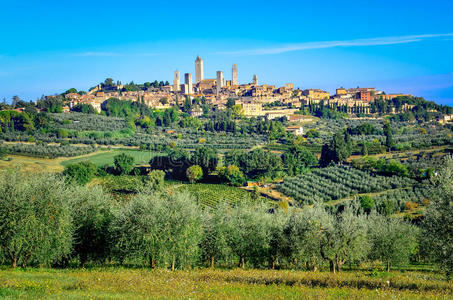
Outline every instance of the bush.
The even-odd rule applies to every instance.
[[[65,167],[64,172],[63,170],[63,175],[65,175],[68,182],[75,182],[81,185],[84,185],[91,181],[97,173],[98,169],[92,162],[87,161],[83,161],[83,162],[71,164]]]
[[[365,196],[361,196],[359,200],[360,200],[360,205],[363,210],[367,213],[370,213],[372,209],[374,206],[374,200],[371,196],[367,195],[363,195]]]
[[[203,171],[201,167],[197,165],[190,166],[192,167],[187,168],[186,173],[187,179],[188,179],[190,183],[194,183],[199,180],[202,179],[203,175]]]
[[[244,184],[246,180],[244,175],[240,169],[235,165],[231,165],[226,167],[221,167],[217,169],[219,177],[223,180],[234,186],[240,186]]]
[[[164,183],[165,174],[166,173],[160,170],[151,170],[153,171],[149,172],[146,178],[146,186],[152,190],[157,190],[161,189]]]
[[[115,156],[114,159],[114,163],[116,172],[120,175],[125,175],[130,174],[133,168],[134,164],[134,157],[131,156],[124,153]]]
[[[68,132],[64,129],[59,129],[57,132],[57,136],[60,138],[67,138],[68,136]]]
[[[404,177],[408,177],[409,173],[408,168],[404,165],[398,161],[394,160],[385,161],[384,159],[380,159],[377,164],[377,168],[380,173],[387,175],[395,175]]]

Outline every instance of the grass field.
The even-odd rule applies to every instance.
[[[79,157],[65,160],[61,163],[64,167],[69,164],[75,163],[88,160],[97,165],[100,166],[107,164],[108,165],[113,165],[114,160],[114,156],[115,156],[121,153],[125,153],[135,158],[135,165],[148,165],[150,160],[155,156],[159,154],[158,152],[138,150],[122,149],[113,149],[115,150],[101,151],[89,156],[83,157]]]
[[[53,159],[37,158],[24,156],[12,155],[8,155],[8,158],[5,160],[0,160],[0,169],[13,168],[19,168],[27,172],[41,172],[45,171],[50,172],[60,172],[65,168],[61,164],[62,161],[68,158],[57,158]]]
[[[44,171],[51,172],[60,172],[69,164],[84,161],[90,161],[99,166],[107,164],[112,166],[115,158],[113,157],[121,153],[125,153],[134,157],[136,165],[148,165],[151,158],[159,154],[158,152],[126,149],[114,149],[112,150],[104,150],[71,158],[63,157],[53,159],[43,158],[38,158],[26,156],[14,155],[8,155],[7,160],[0,160],[0,169],[11,168],[19,168],[26,171],[33,172],[40,172]]]
[[[32,269],[22,270],[0,269],[0,298],[5,299],[147,299],[151,298],[168,299],[362,299],[453,299],[453,283],[446,282],[440,274],[427,272],[407,272],[375,273],[367,271],[344,272],[337,274],[325,272],[281,271],[261,270],[211,270],[207,269],[184,271],[176,271],[141,269],[125,269],[113,267],[109,268],[55,270],[47,269]]]

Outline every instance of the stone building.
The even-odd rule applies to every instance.
[[[318,89],[307,89],[303,91],[302,94],[312,100],[320,100],[329,99],[330,95],[328,92]]]

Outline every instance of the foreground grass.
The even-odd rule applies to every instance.
[[[327,272],[316,272],[252,270],[208,270],[176,271],[140,269],[105,268],[88,270],[78,269],[60,270],[40,269],[14,270],[6,269],[0,270],[0,298],[5,299],[113,299],[179,298],[190,299],[223,298],[244,299],[291,299],[298,298],[331,299],[336,298],[351,299],[428,299],[451,299],[453,295],[453,283],[444,282],[441,274],[416,272],[398,272],[375,274],[368,272],[346,272],[339,274],[331,274]]]

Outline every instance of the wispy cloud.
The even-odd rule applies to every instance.
[[[307,42],[292,44],[282,45],[275,47],[252,49],[246,49],[234,51],[218,52],[218,54],[235,55],[263,55],[276,54],[297,51],[316,49],[322,49],[340,47],[354,47],[373,46],[386,45],[410,43],[424,41],[422,40],[443,37],[452,37],[453,33],[446,33],[444,34],[434,34],[412,35],[403,36],[383,37],[360,39],[337,41],[329,41]]]
[[[75,53],[71,54],[74,56],[89,57],[105,57],[116,56],[120,56],[121,54],[113,52],[98,52],[86,51],[88,52]]]
[[[72,53],[72,56],[85,57],[108,57],[129,56],[154,56],[159,55],[159,53],[147,52],[136,53],[132,53],[124,52],[125,53],[117,52],[105,52],[99,51],[101,52],[91,51],[86,51],[88,52]]]

